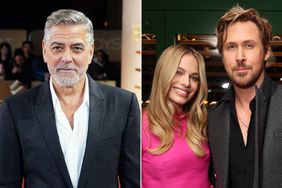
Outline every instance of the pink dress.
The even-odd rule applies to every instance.
[[[160,155],[152,155],[146,150],[150,145],[149,137],[150,139],[152,148],[156,148],[160,142],[158,138],[150,133],[148,127],[148,113],[144,111],[142,119],[142,187],[146,188],[209,188],[210,186],[208,175],[209,164],[210,156],[210,152],[208,147],[206,144],[204,147],[207,153],[207,155],[201,158],[197,157],[192,151],[185,140],[185,136],[187,120],[187,115],[174,115],[181,123],[182,133],[174,131],[174,142],[172,146],[169,150],[164,153]]]

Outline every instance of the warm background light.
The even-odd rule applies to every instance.
[[[141,103],[141,71],[140,73],[141,67],[141,53],[140,55],[141,47],[141,30],[140,26],[141,12],[141,0],[123,0],[122,27],[122,40],[121,44],[122,44],[121,48],[122,52],[121,61],[121,87],[128,90],[133,91],[137,95],[140,105]]]

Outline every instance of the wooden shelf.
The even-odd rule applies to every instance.
[[[277,67],[282,68],[282,62],[267,62],[266,65],[267,69],[269,67]]]
[[[184,40],[186,41],[181,41],[181,44],[188,44],[197,45],[204,46],[208,46],[216,48],[216,43],[207,41],[195,40]]]
[[[154,34],[142,34],[142,80],[142,101],[146,101],[149,99],[154,71],[156,62],[156,35]]]
[[[156,42],[156,40],[155,39],[145,40],[143,38],[142,43],[143,44],[155,44]]]
[[[142,55],[156,55],[156,51],[154,50],[142,50]]]
[[[276,46],[281,47],[282,45],[282,41],[271,41],[270,45],[271,43],[271,46]]]

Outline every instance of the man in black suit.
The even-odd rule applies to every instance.
[[[25,187],[30,188],[114,188],[118,188],[118,178],[122,188],[140,187],[140,159],[140,144],[139,126],[140,112],[138,103],[135,95],[129,91],[99,84],[86,75],[86,70],[92,59],[94,48],[93,24],[83,13],[73,10],[59,10],[54,12],[48,17],[45,25],[44,36],[42,44],[44,60],[47,64],[51,76],[49,80],[39,86],[21,94],[8,98],[2,104],[0,114],[0,188],[20,187],[24,177],[25,181]]]

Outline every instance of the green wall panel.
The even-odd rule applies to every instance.
[[[146,10],[142,11],[142,33],[149,33],[156,34],[156,48],[157,54],[160,54],[162,51],[165,44],[165,29],[164,25],[165,21],[164,15],[164,11],[149,11],[151,10],[145,11]]]
[[[282,11],[276,12],[269,12],[261,11],[261,13],[263,16],[264,17],[271,23],[272,27],[273,33],[276,34],[282,35]]]
[[[220,16],[222,16],[225,11],[237,3],[238,3],[245,8],[249,8],[253,7],[259,10],[262,15],[268,19],[273,26],[273,33],[281,35],[282,33],[282,1],[278,0],[206,0],[198,1],[186,0],[142,0],[142,31],[157,34],[157,54],[161,54],[159,53],[168,46],[174,44],[174,36],[178,33],[201,34],[214,34],[216,23]]]
[[[190,34],[214,34],[215,32],[215,28],[217,21],[224,11],[166,11],[165,19],[166,35],[165,34],[166,38],[165,37],[166,43],[164,43],[168,46],[173,44],[173,39],[175,35],[176,34],[180,33],[185,34],[183,33]]]
[[[180,9],[185,9],[196,10],[194,9],[201,10],[225,10],[232,6],[234,3],[235,5],[237,1],[233,0],[203,0],[199,1],[191,0],[142,0],[142,8],[144,9],[163,10]]]
[[[164,11],[142,11],[142,32],[146,32],[150,31],[154,32],[163,31],[164,29],[164,25],[165,21],[164,16]]]
[[[255,8],[261,11],[261,10],[280,11],[282,10],[282,1],[280,0],[240,0],[238,1],[241,6],[245,8]]]
[[[282,10],[282,1],[280,0],[201,0],[197,1],[193,0],[142,0],[142,8],[147,10],[151,9],[156,10],[162,10],[177,9],[182,10],[180,9],[199,10],[226,10],[230,8],[234,5],[238,3],[245,8],[249,8],[252,7],[261,10]]]

